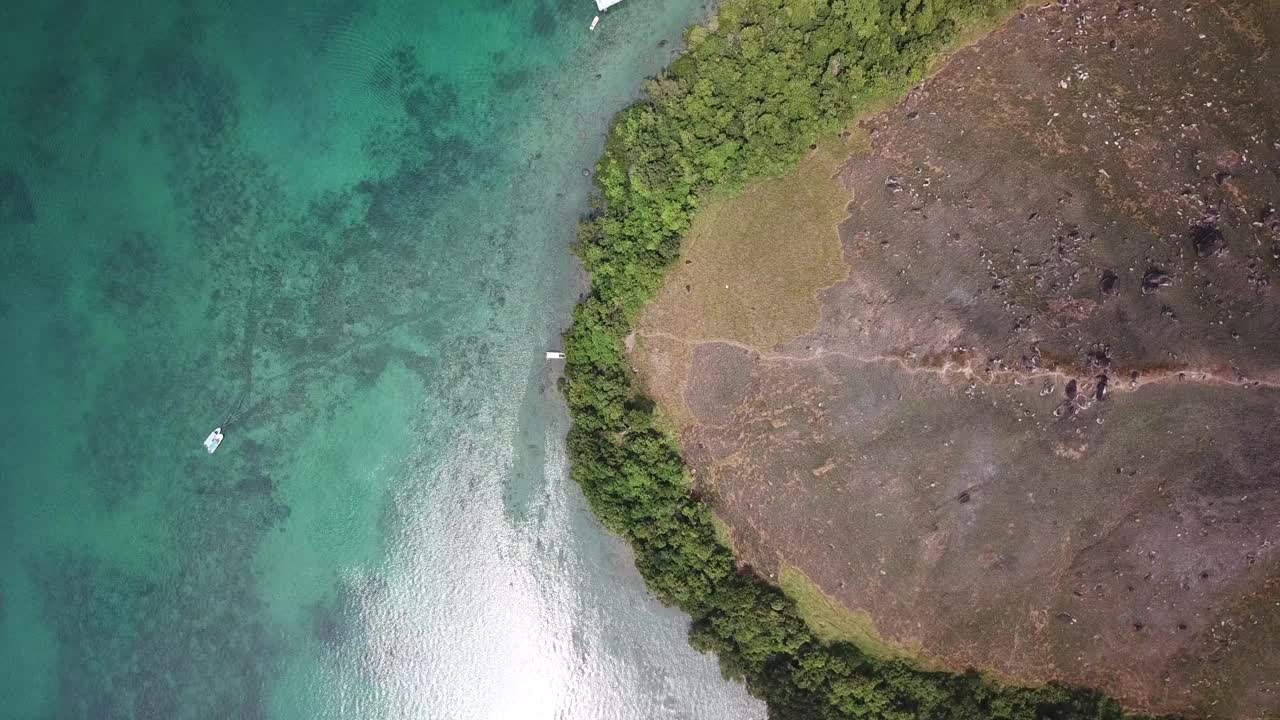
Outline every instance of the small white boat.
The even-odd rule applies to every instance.
[[[206,439],[203,444],[209,454],[213,454],[220,445],[224,437],[221,426],[214,429]]]
[[[590,25],[590,30],[595,30],[599,22],[599,15],[596,15],[593,19]]]

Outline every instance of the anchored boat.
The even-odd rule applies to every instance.
[[[220,445],[224,437],[221,426],[214,429],[206,439],[203,444],[209,454],[213,454]]]

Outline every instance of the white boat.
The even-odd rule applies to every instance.
[[[221,427],[219,427],[214,429],[206,439],[203,444],[209,454],[213,454],[220,445],[220,444],[224,438]]]

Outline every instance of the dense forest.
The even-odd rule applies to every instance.
[[[624,340],[643,304],[654,296],[705,193],[777,173],[794,164],[820,135],[839,130],[870,102],[899,94],[922,78],[928,66],[962,31],[1006,16],[1015,0],[725,0],[709,23],[688,30],[688,50],[647,87],[648,98],[618,115],[597,173],[601,206],[582,229],[577,247],[594,284],[591,294],[578,306],[566,340],[566,393],[573,421],[568,440],[574,478],[606,525],[629,540],[648,587],[662,600],[692,615],[691,642],[700,650],[717,652],[725,675],[743,680],[752,693],[766,700],[773,718],[994,719],[1128,718],[1116,703],[1090,691],[1056,686],[1030,689],[999,686],[976,674],[925,672],[903,663],[873,658],[846,644],[829,645],[814,638],[786,594],[737,566],[730,551],[716,538],[708,508],[694,497],[676,442],[656,424],[652,403],[637,394],[624,354]]]

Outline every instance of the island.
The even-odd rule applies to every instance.
[[[616,123],[597,174],[601,206],[580,232],[579,251],[594,283],[566,338],[573,474],[604,523],[630,540],[652,592],[693,616],[691,639],[769,703],[772,716],[803,718],[1099,718],[1139,714],[1242,719],[1280,716],[1280,306],[1270,279],[1280,273],[1280,59],[1280,13],[1268,2],[1139,3],[779,2],[725,1],[710,22],[688,31],[689,48]]]

